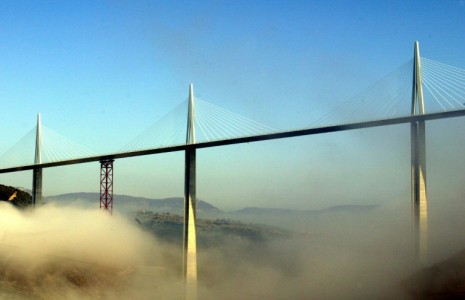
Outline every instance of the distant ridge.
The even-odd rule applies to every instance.
[[[337,206],[332,206],[325,209],[323,209],[323,211],[328,212],[364,212],[373,210],[379,207],[379,205],[335,205]]]
[[[348,212],[352,213],[359,212],[367,212],[376,209],[380,205],[336,205],[320,210],[302,210],[304,211],[287,209],[273,208],[269,208],[249,207],[239,210],[232,212],[233,214],[248,215],[285,215],[296,214],[303,215],[323,213],[338,212]]]
[[[114,201],[115,205],[123,205],[146,206],[150,209],[163,208],[171,208],[177,210],[182,210],[184,206],[184,199],[180,197],[176,197],[160,199],[154,199],[142,197],[137,197],[125,195],[114,194]],[[44,197],[44,202],[69,202],[77,200],[84,201],[91,203],[98,203],[100,198],[100,193],[89,193],[81,192],[79,193],[72,193],[62,194],[54,196]],[[200,210],[222,213],[220,209],[201,199],[197,199],[197,209]]]
[[[268,215],[275,216],[305,216],[329,213],[346,213],[368,212],[376,209],[380,205],[337,205],[319,210],[297,210],[277,208],[249,207],[230,212],[225,212],[211,204],[201,199],[197,199],[197,209],[200,211],[224,215],[247,216],[264,216]],[[126,195],[114,194],[114,202],[115,206],[132,206],[139,209],[145,209],[157,211],[163,211],[174,213],[182,214],[184,203],[183,197],[173,197],[160,199],[156,199],[143,197],[138,197]],[[92,203],[98,203],[101,195],[97,193],[77,192],[79,193],[67,193],[54,196],[44,197],[44,202],[56,202],[69,203],[77,200]]]
[[[246,208],[232,212],[233,214],[252,215],[266,215],[287,214],[296,214],[296,213],[300,214],[304,214],[308,212],[309,211],[301,211],[288,209],[272,208],[247,207]]]

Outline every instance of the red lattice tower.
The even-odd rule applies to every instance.
[[[100,209],[103,209],[105,211],[109,211],[112,215],[113,205],[113,164],[114,160],[105,160],[101,161],[100,160],[101,166],[100,189]]]

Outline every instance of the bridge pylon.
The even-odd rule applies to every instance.
[[[196,244],[196,159],[196,149],[188,147],[185,151],[185,179],[184,202],[184,215],[183,238],[183,277],[185,284],[185,298],[188,299],[193,300],[197,299],[197,267]],[[194,104],[193,85],[190,83],[189,92],[188,114],[187,125],[187,129],[186,144],[195,144],[195,123]]]
[[[428,235],[427,212],[426,175],[426,153],[425,130],[425,121],[417,121],[411,123],[411,194],[412,208],[413,232],[414,254],[418,260],[419,266],[422,267],[428,263]],[[419,45],[416,40],[414,50],[414,60],[411,115],[421,115],[425,114],[423,96],[421,72],[421,62],[419,52]]]
[[[33,206],[42,205],[42,168],[38,167],[34,167],[33,172],[33,181],[32,198]],[[36,139],[35,156],[34,165],[41,164],[41,122],[40,113],[38,113],[37,118]]]

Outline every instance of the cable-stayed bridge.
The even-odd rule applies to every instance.
[[[374,127],[463,116],[465,107],[465,71],[435,62],[421,57],[421,76],[424,98],[427,103],[424,114],[411,113],[411,93],[413,60],[409,61],[361,93],[307,126],[288,130],[278,130],[235,114],[198,98],[192,98],[195,103],[194,122],[197,130],[195,134],[196,143],[185,143],[185,134],[187,125],[186,118],[189,99],[184,100],[173,110],[125,146],[115,152],[98,154],[78,144],[41,124],[33,128],[19,141],[0,157],[0,173],[29,170],[39,167],[44,168],[98,161],[109,159],[118,159],[137,156],[179,151],[189,148],[203,148],[291,137]],[[41,163],[34,163],[35,151],[38,127],[40,127],[40,139]]]
[[[185,151],[185,181],[184,270],[183,274],[188,287],[194,288],[196,280],[195,200],[196,196],[196,149],[285,138],[407,123],[411,123],[411,177],[415,251],[421,263],[425,264],[427,256],[427,219],[425,121],[465,116],[465,70],[446,65],[420,56],[417,42],[415,44],[414,57],[368,88],[311,124],[304,124],[302,128],[286,130],[278,130],[243,117],[200,99],[194,97],[192,84],[189,90],[189,97],[156,123],[119,150],[111,153],[97,154],[73,142],[41,124],[39,115],[36,126],[0,158],[0,173],[6,173],[33,169],[33,200],[36,205],[41,203],[42,185],[42,169],[51,167],[100,161],[101,165],[101,208],[111,212],[113,207],[113,160],[131,157],[178,151]],[[195,295],[196,291],[188,291],[186,295]]]

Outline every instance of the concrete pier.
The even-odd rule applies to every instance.
[[[197,269],[196,246],[196,215],[195,211],[196,205],[196,158],[196,149],[188,149],[185,153],[185,182],[184,211],[183,252],[183,271],[186,287],[186,299],[197,299]]]

